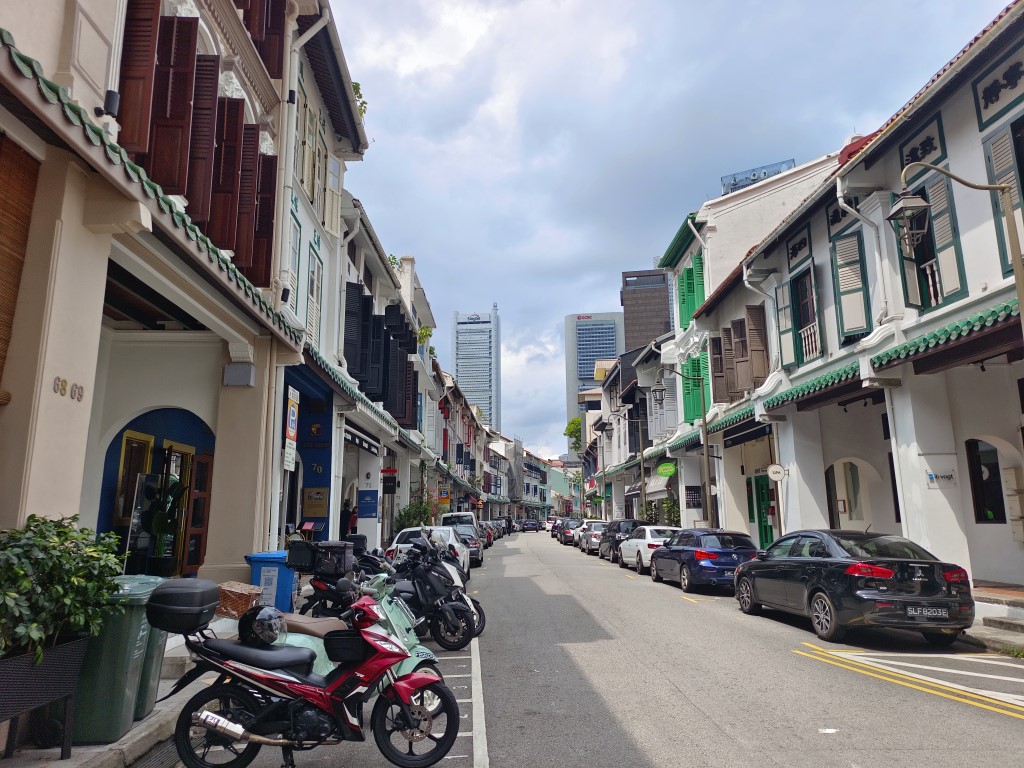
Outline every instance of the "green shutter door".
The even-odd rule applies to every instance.
[[[698,397],[698,418],[705,416],[706,412],[705,408],[710,406],[712,402],[709,350],[705,350],[699,360],[700,375],[702,379],[703,395],[703,402],[704,408],[700,407],[702,405],[700,397]]]
[[[689,326],[690,316],[686,311],[686,302],[685,281],[684,272],[681,271],[677,277],[677,300],[679,320],[678,324],[679,330],[684,330]]]
[[[780,345],[780,359],[783,367],[791,367],[797,365],[791,297],[791,282],[786,282],[776,288],[777,321]]]
[[[1006,130],[984,144],[984,148],[989,182],[993,184],[1008,184],[1012,186],[1010,191],[1018,232],[1024,232],[1024,221],[1022,215],[1019,178],[1010,130]],[[1004,274],[1012,274],[1012,264],[1009,258],[1006,236],[1004,215],[998,192],[992,192],[993,217],[995,222],[1000,258]]]
[[[692,267],[684,269],[686,311],[687,323],[688,325],[696,308],[695,299],[695,294],[694,271]]]
[[[698,250],[693,259],[693,270],[695,289],[695,299],[694,310],[700,307],[705,301],[705,287],[703,265],[702,252]]]
[[[931,221],[930,232],[933,239],[938,266],[942,302],[966,293],[966,288],[955,221],[951,181],[946,176],[940,176],[927,184],[927,196],[931,206]]]
[[[850,235],[839,237],[834,240],[832,246],[833,270],[840,337],[844,339],[851,336],[867,333],[871,330],[870,310],[863,245],[861,234],[857,232]]]
[[[694,383],[688,377],[690,373],[690,368],[689,359],[679,366],[684,375],[681,379],[682,380],[683,400],[683,420],[688,423],[693,423],[695,410],[693,402]]]

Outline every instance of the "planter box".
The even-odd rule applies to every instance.
[[[64,699],[64,740],[61,752],[61,760],[70,757],[72,724],[73,700],[77,687],[82,664],[89,642],[89,636],[47,648],[41,664],[35,665],[32,654],[27,654],[0,659],[0,690],[3,694],[0,698],[0,721],[12,720],[8,736],[5,757],[12,756],[16,744],[18,716],[55,701]]]

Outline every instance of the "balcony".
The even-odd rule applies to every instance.
[[[921,272],[923,276],[928,295],[928,300],[927,307],[935,307],[940,305],[943,301],[943,296],[941,287],[939,266],[936,258],[920,266]]]
[[[801,349],[801,362],[815,359],[821,355],[821,349],[817,322],[814,322],[799,330]]]

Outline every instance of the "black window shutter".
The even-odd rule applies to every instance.
[[[361,375],[359,350],[360,346],[361,329],[362,287],[357,283],[347,282],[344,327],[344,354],[347,369],[352,376],[357,377]]]

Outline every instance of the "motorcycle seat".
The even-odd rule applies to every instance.
[[[322,639],[329,632],[349,629],[348,623],[338,618],[328,617],[313,617],[301,614],[288,613],[284,614],[287,624],[289,633],[308,635]]]
[[[268,670],[280,669],[306,676],[311,672],[316,655],[315,651],[307,648],[284,646],[274,646],[263,648],[258,648],[242,644],[241,640],[208,639],[203,642],[205,647],[223,657],[230,660]]]
[[[394,586],[395,591],[401,594],[415,594],[415,588],[413,582],[408,580],[398,580]]]

